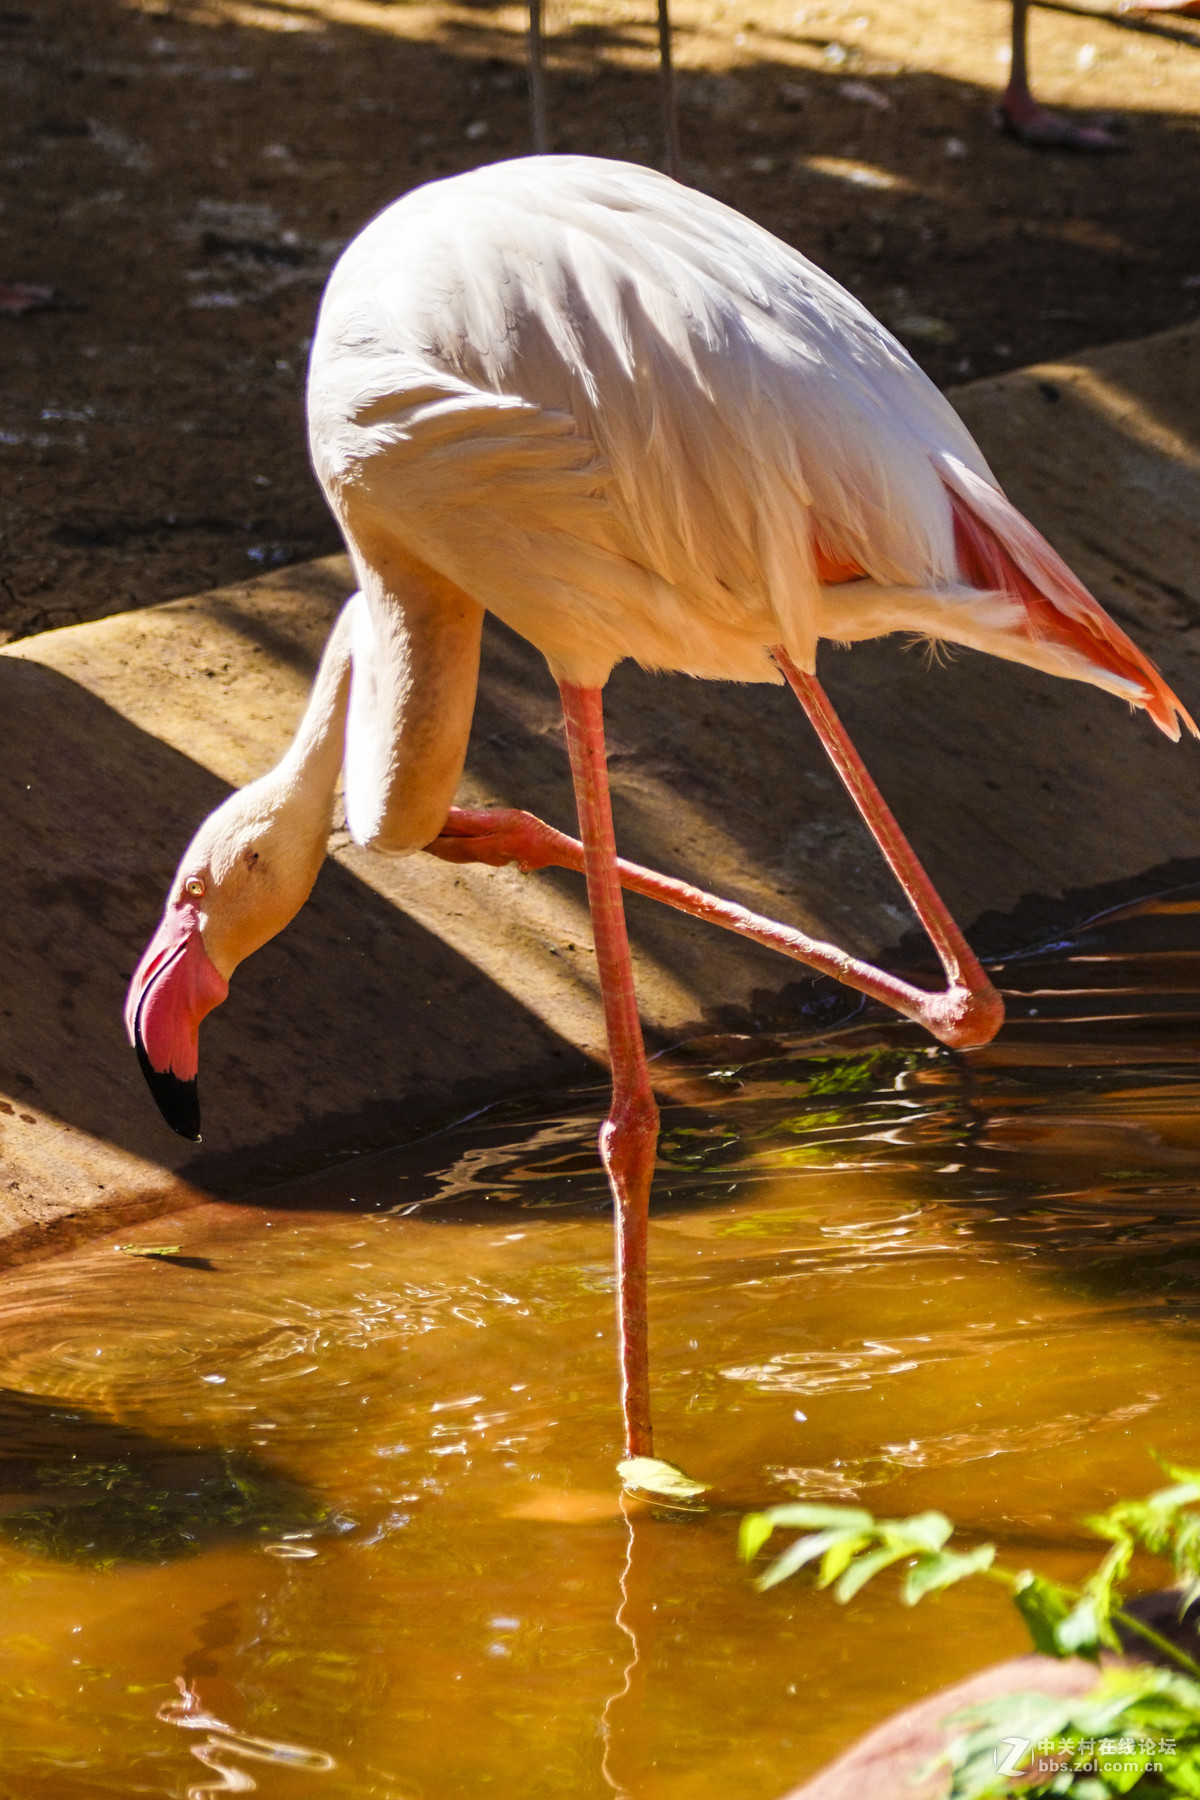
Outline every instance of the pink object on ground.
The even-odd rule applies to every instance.
[[[1096,1683],[1100,1674],[1094,1664],[1078,1659],[1060,1661],[1035,1654],[1001,1663],[943,1689],[897,1713],[872,1730],[803,1785],[789,1792],[782,1800],[943,1800],[950,1786],[949,1771],[943,1768],[919,1783],[913,1777],[937,1758],[954,1733],[945,1721],[968,1708],[982,1705],[1003,1696],[1028,1691],[1051,1697],[1084,1696]]]
[[[1011,25],[1011,70],[1009,83],[993,117],[999,129],[1029,147],[1105,153],[1129,148],[1123,136],[1101,124],[1080,125],[1042,107],[1035,99],[1030,88],[1028,70],[1027,27],[1029,0],[1012,0]]]
[[[51,285],[0,281],[0,315],[19,317],[33,311],[50,310],[75,310],[80,303],[72,300],[56,287]]]

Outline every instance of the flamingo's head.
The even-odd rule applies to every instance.
[[[126,1029],[156,1102],[166,1122],[185,1139],[200,1140],[200,1114],[197,1085],[199,1026],[206,1015],[227,997],[229,978],[240,962],[279,932],[300,909],[312,888],[324,854],[327,823],[299,819],[278,779],[269,776],[232,796],[205,821],[185,853],[172,884],[162,918],[131,980],[125,1008]]]

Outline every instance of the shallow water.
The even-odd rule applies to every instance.
[[[859,1023],[820,1040],[715,1040],[663,1061],[664,1139],[650,1240],[657,1449],[714,1487],[702,1516],[664,1517],[618,1503],[610,1225],[593,1146],[601,1088],[507,1106],[432,1139],[241,1205],[207,1205],[0,1278],[0,1795],[18,1800],[246,1792],[321,1800],[421,1800],[462,1795],[772,1800],[894,1706],[1024,1645],[1007,1600],[984,1583],[907,1612],[884,1579],[846,1610],[798,1580],[760,1596],[734,1555],[740,1513],[794,1495],[854,1498],[885,1514],[938,1506],[1014,1560],[1070,1577],[1093,1560],[1079,1516],[1158,1479],[1147,1451],[1200,1461],[1194,1392],[1200,1364],[1200,901],[1179,895],[1104,918],[1073,940],[1004,965],[1011,1022],[996,1045],[964,1057],[930,1047],[908,1026]],[[170,1259],[130,1255],[115,1244],[178,1247]]]

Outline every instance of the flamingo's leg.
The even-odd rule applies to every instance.
[[[652,1456],[647,1319],[647,1241],[648,1205],[658,1137],[658,1111],[652,1092],[639,1019],[617,861],[607,771],[601,690],[559,683],[583,846],[588,897],[611,1063],[613,1096],[611,1111],[600,1132],[600,1151],[614,1199],[617,1249],[618,1311],[626,1449],[630,1457]]]
[[[681,166],[672,48],[672,32],[669,11],[669,0],[657,0],[660,65],[660,87],[665,173],[674,179],[679,179]]]
[[[870,775],[816,677],[800,670],[781,646],[771,652],[804,709],[823,746],[937,952],[950,984],[946,996],[930,996],[930,1001],[952,1000],[961,1025],[984,1030],[983,1042],[995,1034],[1003,1018],[1003,1004],[957,924],[937,892]]]
[[[953,1047],[968,1048],[991,1041],[1003,1021],[1003,1003],[925,873],[813,677],[801,675],[783,652],[777,652],[850,792],[934,943],[948,978],[946,990],[931,992],[802,932],[686,883],[618,858],[614,865],[620,885],[769,947],[889,1005]],[[584,846],[528,813],[511,809],[473,810],[453,808],[429,852],[454,863],[481,862],[494,866],[517,865],[526,870],[555,866],[584,871]]]
[[[947,990],[931,992],[798,930],[678,880],[618,857],[616,867],[622,887],[729,930],[798,961],[896,1009],[954,1048],[970,1048],[990,1041],[1004,1020],[1002,1003],[968,946],[965,956],[955,961]],[[584,845],[526,812],[508,809],[476,810],[452,808],[439,837],[423,848],[445,861],[502,867],[514,864],[526,871],[554,866],[584,872]]]
[[[541,0],[529,0],[529,24],[527,46],[528,77],[530,105],[532,147],[534,154],[544,154],[550,151],[548,116],[546,100],[544,58],[544,21]]]
[[[1009,81],[995,114],[996,122],[1004,132],[1030,147],[1100,152],[1128,149],[1127,141],[1120,135],[1101,125],[1080,126],[1041,106],[1034,97],[1029,86],[1027,59],[1027,28],[1029,0],[1012,0],[1012,55]]]

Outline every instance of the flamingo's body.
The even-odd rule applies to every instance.
[[[565,156],[502,164],[415,191],[379,216],[348,249],[331,277],[314,345],[309,407],[314,463],[353,544],[379,525],[412,557],[445,575],[540,648],[559,677],[599,686],[620,658],[704,677],[779,682],[769,651],[781,642],[802,668],[813,669],[818,637],[850,640],[902,629],[951,639],[1143,699],[1146,671],[1106,674],[1092,653],[1108,622],[997,493],[986,464],[955,411],[886,330],[846,291],[797,252],[714,200],[645,169]],[[1067,602],[1094,626],[1081,640],[1030,631],[1021,600],[968,586],[956,547],[951,492],[1034,552]]]
[[[644,1220],[657,1125],[634,1001],[604,768],[600,689],[620,658],[703,677],[791,683],[935,942],[951,982],[945,994],[927,994],[765,920],[752,933],[884,997],[952,1042],[982,1041],[999,1026],[999,1002],[863,770],[813,677],[818,639],[854,640],[902,629],[964,644],[1102,687],[1144,708],[1171,737],[1189,720],[1159,675],[1003,496],[960,419],[899,345],[851,296],[797,253],[716,201],[642,168],[566,156],[503,164],[416,190],[376,219],[347,250],[330,280],[313,348],[309,404],[314,464],[345,532],[361,585],[331,638],[304,725],[280,768],[226,802],[198,832],[130,994],[129,1027],[169,1120],[195,1131],[196,1030],[238,962],[295,914],[316,879],[342,761],[348,824],[358,841],[394,852],[430,847],[457,859],[585,862],[614,1072],[614,1109],[601,1143],[620,1212],[625,1341],[643,1354],[626,1362],[629,1447],[649,1449],[644,1359]],[[483,611],[489,608],[542,650],[561,686],[582,828],[583,852],[523,815],[468,816],[450,812],[470,730]],[[626,869],[627,881],[711,916],[720,903]]]

